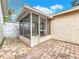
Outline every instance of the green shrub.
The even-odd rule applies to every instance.
[[[9,21],[9,17],[5,16],[4,17],[4,22],[8,22]]]

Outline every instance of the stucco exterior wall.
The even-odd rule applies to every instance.
[[[0,44],[2,44],[3,38],[3,18],[2,11],[1,0],[0,1]]]
[[[74,43],[79,44],[79,10],[77,11],[75,11],[68,13],[60,15],[53,17],[55,18],[51,20],[51,33],[52,37],[51,35],[52,39],[55,39],[65,41]]]

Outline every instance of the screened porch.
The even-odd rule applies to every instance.
[[[20,27],[20,31],[19,34],[25,38],[28,38],[26,40],[30,43],[27,43],[31,46],[32,46],[36,45],[40,43],[40,41],[44,41],[43,40],[39,38],[42,38],[47,35],[49,34],[49,26],[50,24],[48,19],[44,17],[37,14],[31,13],[29,14],[28,12],[28,16],[27,14],[24,18],[19,21],[20,26],[18,27]]]
[[[27,43],[29,46],[34,46],[49,39],[49,36],[48,35],[50,34],[50,18],[46,15],[35,9],[27,6],[24,7],[20,14],[19,14],[18,19],[19,20],[19,38],[22,39],[25,43]],[[48,37],[47,36],[48,36]]]

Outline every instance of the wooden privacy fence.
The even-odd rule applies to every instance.
[[[4,29],[3,36],[6,38],[18,38],[19,34],[19,24],[17,23],[5,23],[4,25]]]

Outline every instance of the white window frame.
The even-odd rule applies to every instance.
[[[47,18],[41,17],[40,15],[39,20],[39,24],[40,25],[41,18],[45,19],[46,21],[46,25],[44,26],[46,26],[44,30],[42,30],[41,31],[40,26],[39,27],[39,37],[40,35],[41,37],[40,32],[43,31],[46,33],[45,36],[47,35]]]

